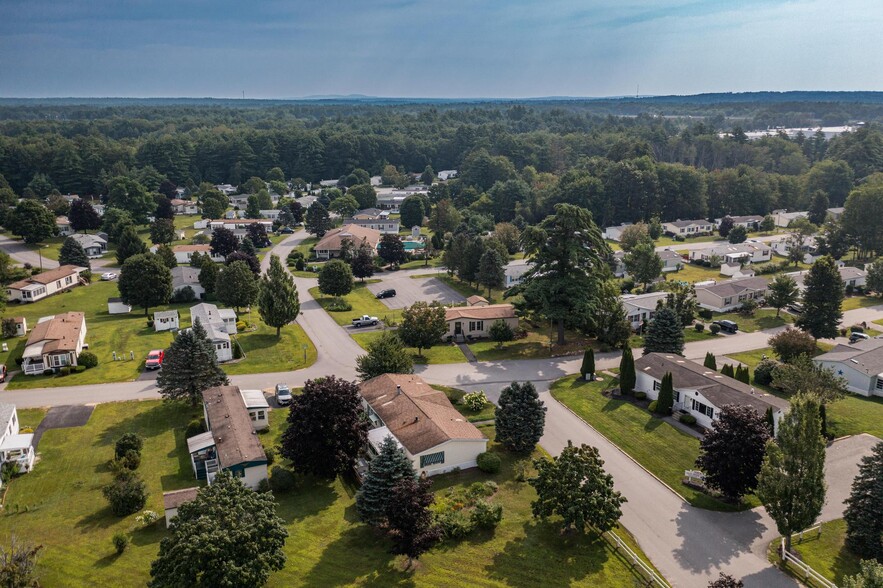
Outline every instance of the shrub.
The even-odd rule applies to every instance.
[[[647,397],[646,393],[642,391],[635,391],[634,393],[634,397],[639,400],[645,400]]]
[[[755,367],[754,374],[754,383],[760,385],[771,385],[773,378],[773,373],[779,364],[775,361],[770,359],[764,359]]]
[[[54,372],[54,370],[52,369],[46,369],[43,371],[43,375],[46,376],[52,375]]]
[[[697,315],[704,319],[708,320],[712,320],[713,316],[713,314],[711,310],[704,308],[700,308]]]
[[[846,296],[852,296],[854,293],[855,289],[854,285],[850,284],[847,284],[845,288],[845,292]]]
[[[474,392],[465,394],[462,399],[463,404],[472,411],[477,412],[481,411],[488,403],[488,399],[483,391]]]
[[[702,323],[696,323],[694,326],[695,331],[698,333],[702,333],[705,329],[705,325]]]
[[[112,538],[112,542],[116,551],[118,555],[123,553],[127,548],[129,544],[129,539],[126,535],[121,532],[116,532]]]
[[[259,481],[257,488],[257,492],[262,493],[267,493],[271,491],[271,487],[268,479],[263,479]]]
[[[854,325],[849,327],[849,331],[852,333],[858,332],[859,333],[864,333],[864,328],[858,325]]]
[[[716,335],[721,331],[720,326],[716,324],[712,324],[709,328],[711,334]]]
[[[112,470],[118,473],[125,471],[132,471],[137,470],[141,462],[141,454],[133,450],[127,450],[125,454],[112,460],[110,466]]]
[[[267,465],[270,466],[274,463],[276,455],[276,450],[272,447],[264,447],[264,451],[267,458]]]
[[[487,473],[499,473],[501,466],[501,459],[496,453],[486,452],[480,453],[477,458],[477,464],[480,470]]]
[[[525,482],[528,478],[531,471],[531,464],[530,460],[517,460],[513,467],[514,479],[519,482]]]
[[[297,485],[297,479],[292,471],[281,466],[275,466],[271,469],[269,483],[273,492],[286,493],[295,489]]]
[[[658,401],[654,400],[652,401],[651,401],[648,407],[648,410],[653,413],[655,413],[658,405]]]
[[[187,285],[174,291],[172,295],[169,299],[171,303],[185,303],[195,301],[197,298],[195,292],[191,286]]]
[[[143,439],[138,435],[134,433],[126,433],[116,441],[115,448],[115,457],[118,458],[125,456],[130,450],[140,454],[143,447]]]
[[[93,352],[87,351],[82,351],[79,355],[77,359],[78,366],[82,366],[84,369],[95,368],[98,364],[98,360],[97,356]]]
[[[502,519],[503,513],[503,507],[498,504],[491,504],[483,500],[478,500],[475,504],[470,516],[472,524],[476,527],[489,528],[493,528],[497,526]]]
[[[153,524],[159,519],[159,515],[155,511],[149,510],[144,510],[140,515],[136,516],[136,521],[144,526],[148,526]]]
[[[237,332],[241,332],[246,330],[247,326],[245,322],[240,320],[236,322],[236,324]]]
[[[352,305],[343,298],[341,297],[334,297],[328,305],[327,309],[332,312],[347,312],[352,310]]]
[[[235,339],[231,342],[233,353],[233,359],[241,359],[243,355],[242,350],[238,343]]]
[[[755,300],[751,299],[746,299],[742,304],[739,309],[739,313],[745,316],[753,316],[758,308],[758,304]]]
[[[72,369],[74,373],[81,373],[85,371],[86,367],[82,365],[73,366],[73,368]]]
[[[187,426],[185,430],[185,439],[188,439],[199,434],[206,432],[206,427],[205,422],[203,418],[198,418],[190,421]]]
[[[453,539],[460,539],[470,534],[474,529],[474,522],[461,510],[447,510],[436,514],[436,521],[441,528],[446,538]]]
[[[681,414],[679,417],[680,422],[687,425],[692,425],[696,424],[697,420],[693,415],[687,414]]]
[[[789,363],[799,356],[804,355],[812,356],[816,348],[816,340],[812,335],[802,330],[789,327],[778,333],[769,339],[769,344],[780,360]]]
[[[71,368],[67,366],[66,366],[59,369],[59,376],[68,376],[71,372]]]
[[[111,483],[102,489],[102,493],[109,503],[113,513],[118,516],[127,516],[141,510],[145,505],[147,496],[145,483],[135,472],[121,472]]]
[[[296,271],[304,271],[305,267],[305,262],[302,258],[296,260],[294,266]]]
[[[495,493],[496,489],[481,482],[474,482],[467,488],[466,493],[468,497],[472,499],[489,496]]]

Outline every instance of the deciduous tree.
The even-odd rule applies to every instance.
[[[649,233],[649,228],[647,224],[640,222],[626,227],[621,231],[619,244],[623,251],[629,252],[635,247],[641,244],[649,244],[652,246],[653,241]]]
[[[429,508],[434,503],[434,496],[431,490],[431,480],[425,478],[401,477],[391,488],[389,501],[386,509],[387,533],[393,543],[392,553],[408,556],[408,569],[414,561],[442,539],[442,529],[436,524]]]
[[[240,308],[249,307],[257,300],[258,292],[258,283],[254,273],[244,261],[235,261],[220,270],[215,287],[215,292],[219,300],[225,304],[234,308],[238,314]]]
[[[323,266],[319,273],[318,283],[320,291],[324,294],[334,296],[344,296],[352,291],[353,285],[353,274],[349,264],[341,260],[337,259],[328,262]]]
[[[229,384],[227,376],[218,364],[216,355],[212,342],[208,339],[205,329],[197,317],[190,329],[182,331],[175,337],[166,352],[162,368],[157,379],[157,387],[164,400],[173,401],[183,401],[195,406],[202,404],[202,392],[210,388]]]
[[[225,228],[221,227],[213,230],[210,243],[211,253],[225,258],[237,250],[239,246],[239,241],[232,231]]]
[[[149,308],[157,306],[167,304],[172,294],[172,279],[170,270],[157,256],[147,253],[132,256],[125,260],[122,266],[118,283],[119,292],[124,303],[144,307],[145,316],[149,316]]]
[[[150,238],[153,243],[158,245],[171,243],[172,241],[176,240],[176,233],[173,220],[165,218],[158,218],[150,224]]]
[[[510,451],[521,452],[530,452],[535,448],[544,431],[546,409],[533,384],[529,381],[521,383],[514,382],[502,390],[495,413],[496,440]]]
[[[350,263],[353,276],[364,282],[365,278],[370,278],[374,273],[374,252],[370,245],[366,243],[362,243],[357,249]]]
[[[406,255],[403,242],[398,234],[385,234],[381,236],[378,248],[378,255],[386,262],[392,264],[402,264],[406,259]]]
[[[72,229],[78,232],[83,231],[96,230],[101,227],[101,218],[89,201],[82,199],[77,199],[72,202],[68,216]]]
[[[513,339],[515,335],[512,328],[507,323],[501,319],[495,320],[489,329],[490,338],[498,344],[498,348],[502,348],[504,343]]]
[[[298,292],[292,276],[283,267],[277,255],[271,255],[269,268],[265,274],[261,277],[257,302],[260,315],[262,319],[268,326],[276,328],[277,337],[279,337],[282,327],[294,321],[300,312],[300,306]]]
[[[54,214],[42,204],[34,200],[22,200],[13,209],[10,220],[7,225],[14,235],[20,236],[28,244],[39,243],[55,235],[57,231]]]
[[[794,279],[786,275],[778,275],[769,284],[766,299],[766,303],[777,310],[776,317],[779,317],[781,309],[796,302],[800,293],[797,285]]]
[[[330,217],[326,208],[320,202],[314,201],[307,210],[305,217],[305,227],[308,232],[321,239],[331,227]]]
[[[370,341],[367,345],[367,353],[356,358],[357,372],[361,380],[365,381],[380,375],[388,373],[405,374],[413,373],[413,360],[406,350],[399,336],[393,331],[383,331],[379,337]]]
[[[198,279],[200,284],[208,295],[214,294],[220,269],[217,263],[213,262],[209,255],[205,255],[200,261]]]
[[[814,356],[816,349],[816,340],[812,335],[800,330],[789,327],[784,330],[771,337],[768,342],[781,361],[789,363],[801,355]]]
[[[659,277],[662,273],[663,263],[661,259],[650,242],[643,242],[635,245],[624,257],[624,263],[628,272],[634,279],[645,287]]]
[[[418,301],[402,311],[402,321],[397,333],[405,345],[417,348],[418,355],[422,356],[422,349],[428,349],[441,342],[441,338],[447,331],[447,324],[445,320],[445,307],[436,301],[428,304],[422,301]]]
[[[119,208],[129,212],[135,224],[146,224],[149,216],[153,214],[156,209],[156,203],[144,186],[137,181],[127,176],[117,176],[108,182],[108,206]]]

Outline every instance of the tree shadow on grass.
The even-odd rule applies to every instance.
[[[308,586],[340,586],[356,584],[378,586],[414,586],[413,571],[402,571],[398,558],[388,552],[388,542],[378,540],[377,535],[366,525],[351,526],[324,549],[318,562],[307,574],[303,583]]]
[[[163,402],[145,411],[141,411],[106,428],[96,439],[95,445],[105,446],[113,444],[126,433],[132,432],[144,437],[152,437],[166,433],[170,429],[186,427],[187,423],[201,414],[200,409],[185,403],[175,402]]]
[[[83,534],[90,533],[98,529],[105,529],[119,522],[121,518],[115,515],[111,510],[109,505],[103,504],[98,510],[80,519],[75,523],[75,527],[79,528]],[[103,496],[100,500],[104,501]]]
[[[287,493],[279,493],[275,495],[277,503],[277,515],[289,524],[315,515],[333,505],[340,497],[333,481],[322,480],[307,477],[297,489]]]

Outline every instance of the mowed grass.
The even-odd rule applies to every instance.
[[[690,283],[694,283],[702,281],[713,280],[721,281],[722,277],[718,269],[699,266],[684,262],[683,267],[678,271],[662,273],[662,277],[667,281],[680,281]]]
[[[585,382],[576,375],[557,380],[551,387],[553,397],[564,404],[643,466],[674,489],[695,506],[712,510],[732,511],[759,506],[759,501],[753,496],[746,497],[741,505],[729,504],[682,484],[685,469],[695,469],[695,462],[700,453],[699,440],[680,431],[671,425],[628,401],[604,397],[601,392],[612,385],[609,381]]]
[[[783,310],[776,318],[776,309],[762,308],[756,311],[753,316],[747,316],[737,312],[726,313],[724,314],[714,313],[713,321],[729,320],[737,323],[741,332],[752,332],[774,328],[793,323],[794,317]]]
[[[520,321],[519,326],[526,329],[527,333],[525,337],[504,343],[501,347],[497,342],[487,339],[470,342],[468,345],[478,361],[494,361],[548,358],[554,356],[564,356],[582,354],[589,346],[596,351],[600,350],[600,345],[596,339],[589,339],[575,331],[569,330],[565,332],[565,344],[561,345],[554,343],[550,348],[550,328],[533,326],[526,321]],[[551,341],[557,341],[557,330],[551,336]]]
[[[242,348],[246,358],[238,362],[222,364],[222,369],[227,373],[232,375],[299,370],[312,365],[317,359],[317,349],[299,324],[292,323],[282,328],[279,338],[276,334],[276,329],[265,324],[258,318],[256,310],[252,310],[251,322],[257,327],[254,331],[237,334],[236,339]]]
[[[480,411],[474,411],[462,403],[462,399],[466,392],[456,388],[438,385],[431,386],[437,390],[443,391],[457,410],[471,422],[480,422],[494,419],[496,406],[489,401],[485,405]]]
[[[860,570],[860,558],[845,547],[846,523],[842,518],[823,524],[821,534],[814,532],[806,534],[802,542],[796,537],[792,538],[792,549],[797,552],[802,560],[824,577],[842,587],[844,578],[857,574]],[[769,550],[770,561],[781,565],[781,560],[777,551],[781,543],[781,538],[771,543]],[[804,580],[802,573],[789,565],[785,568],[799,579]],[[811,581],[809,586],[816,586]]]
[[[858,309],[883,305],[883,298],[875,296],[864,296],[855,295],[851,296],[845,297],[840,308],[844,311],[854,310]]]
[[[465,363],[467,360],[457,345],[439,342],[439,344],[427,349],[422,349],[422,355],[417,355],[417,348],[406,348],[410,353],[415,364],[440,364]],[[367,350],[368,344],[382,335],[383,331],[354,332],[351,336],[362,348]]]
[[[343,297],[353,307],[348,311],[334,311],[328,310],[333,301],[333,297],[324,295],[317,286],[309,289],[309,292],[338,324],[344,326],[352,324],[352,319],[364,315],[376,316],[382,321],[387,324],[401,320],[401,310],[394,310],[389,308],[372,293],[367,289],[367,283],[357,282],[350,293]]]
[[[201,413],[198,409],[150,401],[102,404],[97,406],[88,423],[83,427],[49,430],[43,436],[38,448],[40,459],[33,472],[18,477],[9,484],[4,513],[0,518],[0,534],[6,538],[12,532],[19,539],[43,546],[38,562],[38,578],[44,586],[127,586],[144,585],[148,578],[150,563],[158,551],[159,540],[166,532],[163,518],[149,529],[140,529],[132,516],[119,518],[110,511],[100,489],[113,479],[106,462],[113,457],[113,443],[126,432],[134,432],[142,436],[145,442],[139,471],[147,486],[149,494],[146,508],[163,515],[162,492],[197,485],[191,470],[184,437],[184,428],[190,419]],[[110,539],[117,532],[128,534],[133,542],[122,556],[116,555]],[[40,415],[37,411],[23,411],[19,412],[22,423],[28,425]]]

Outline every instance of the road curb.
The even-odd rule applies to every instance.
[[[560,405],[591,429],[607,441],[627,458],[656,480],[687,505],[692,506],[688,500],[683,495],[678,492],[635,459],[616,444],[605,435],[599,431],[564,403],[554,398],[550,391],[550,396]]]

